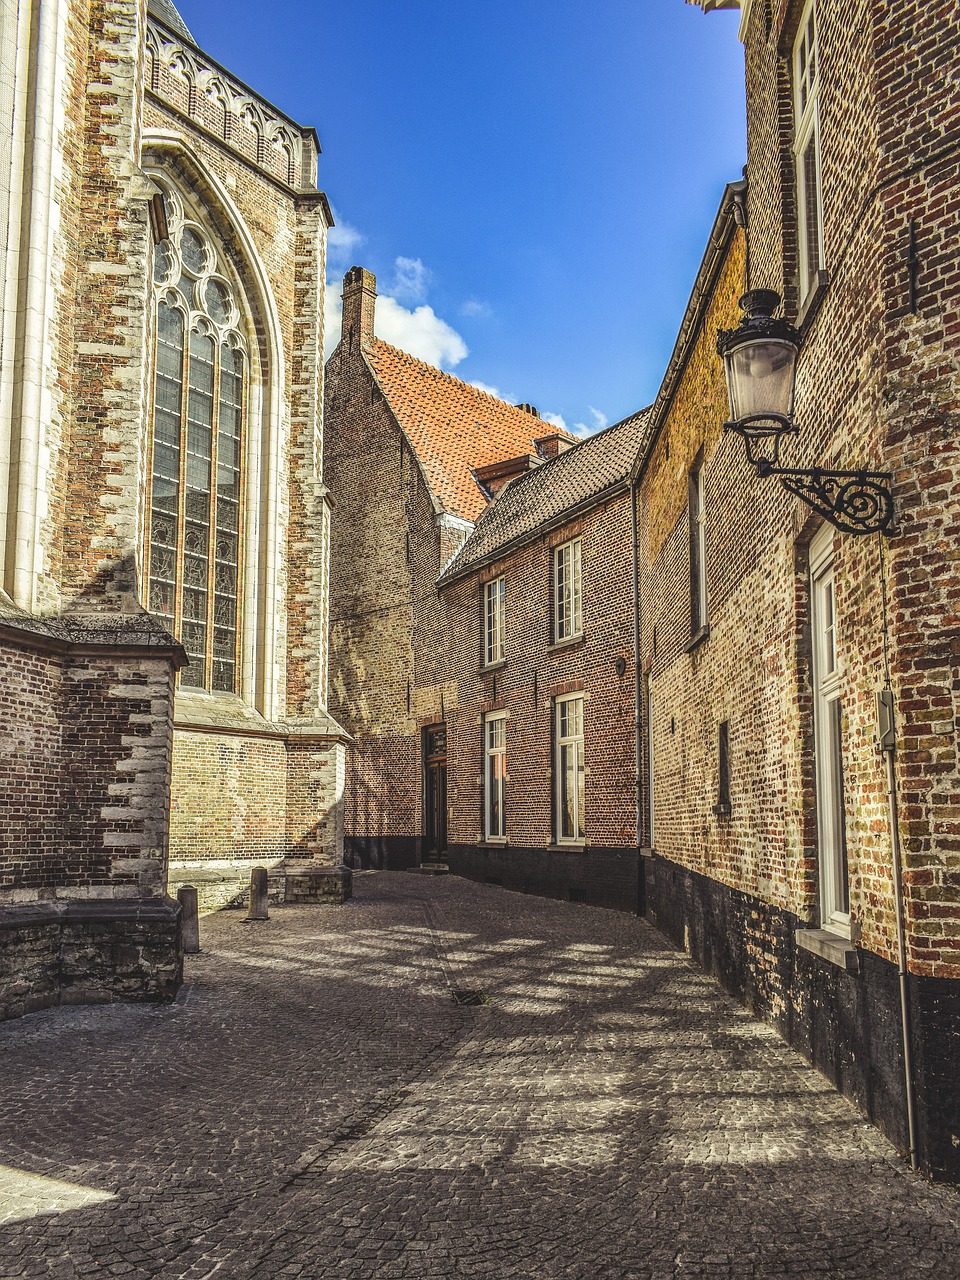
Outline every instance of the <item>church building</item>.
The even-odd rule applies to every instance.
[[[3,295],[0,398],[0,636],[4,677],[0,706],[0,1007],[8,1015],[66,1000],[170,996],[180,981],[178,906],[167,894],[168,870],[230,897],[253,866],[340,862],[344,734],[325,708],[329,506],[322,478],[322,301],[329,204],[317,187],[318,139],[199,50],[170,0],[21,0],[2,9],[0,93],[12,132],[0,138],[0,241]]]

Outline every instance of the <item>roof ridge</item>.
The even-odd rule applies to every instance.
[[[479,396],[529,417],[545,426],[576,440],[581,439],[567,429],[558,427],[539,417],[535,417],[508,400],[484,390],[458,376],[429,363],[394,345],[376,336],[370,346],[383,348],[398,355],[437,376],[469,390]]]

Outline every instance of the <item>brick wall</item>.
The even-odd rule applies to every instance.
[[[439,572],[439,536],[432,502],[417,462],[359,351],[342,342],[327,365],[325,416],[327,427],[324,480],[335,498],[331,524],[329,710],[355,739],[348,752],[345,832],[348,840],[379,841],[374,857],[382,859],[382,842],[415,839],[420,833],[420,774],[418,737],[413,711],[416,652],[427,651],[438,630],[421,615],[421,605],[436,619],[434,580]]]
[[[900,722],[899,778],[911,970],[921,974],[960,976],[960,922],[955,898],[960,877],[960,850],[954,829],[958,791],[956,601],[960,584],[951,552],[960,524],[956,344],[959,285],[956,250],[960,100],[957,85],[960,16],[953,5],[933,1],[884,11],[861,0],[819,2],[819,19],[825,265],[831,281],[817,312],[808,320],[797,390],[800,465],[819,459],[836,466],[870,465],[894,472],[898,528],[883,548],[848,538],[837,541],[838,606],[847,666],[845,767],[858,820],[848,833],[856,850],[853,880],[864,944],[887,958],[893,954],[890,860],[879,758],[873,749],[873,691],[885,681],[884,639]],[[783,76],[800,5],[782,6],[768,40],[758,19],[751,20],[747,43],[752,285],[778,288],[794,306],[796,271],[789,95]],[[909,309],[908,220],[913,219],[917,252],[916,310]],[[796,527],[804,514],[782,500],[783,515]]]
[[[0,901],[14,903],[53,898],[99,898],[160,897],[164,891],[167,859],[172,687],[177,651],[159,632],[144,646],[123,648],[87,637],[82,644],[10,626],[0,648],[7,682],[0,703],[0,776],[3,796],[0,829]]]
[[[507,711],[506,850],[496,859],[503,882],[566,895],[574,885],[594,902],[609,871],[591,866],[591,850],[633,850],[636,845],[635,798],[635,705],[630,498],[627,493],[530,542],[513,554],[441,590],[453,645],[435,675],[456,681],[457,701],[447,700],[449,841],[465,852],[483,848],[482,717],[497,709]],[[555,698],[579,690],[584,694],[585,848],[578,856],[584,867],[569,867],[562,849],[524,869],[519,854],[511,871],[511,850],[545,851],[556,845],[554,789]],[[583,638],[571,644],[553,643],[553,548],[574,538],[582,540]],[[506,609],[505,664],[495,669],[482,668],[482,583],[501,576],[505,577]],[[635,873],[631,901],[617,905],[636,905]]]

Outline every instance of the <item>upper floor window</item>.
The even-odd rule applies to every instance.
[[[154,250],[154,281],[156,305],[154,399],[146,573],[149,609],[164,618],[187,652],[189,664],[180,675],[184,686],[227,692],[237,692],[241,547],[240,515],[246,387],[246,354],[235,291],[220,270],[219,256],[202,228],[186,218],[182,204],[173,193],[164,193],[169,237]]]
[[[817,283],[819,273],[823,265],[819,105],[819,63],[815,0],[807,0],[793,50],[793,69],[796,183],[798,216],[799,264],[799,294],[802,303]]]
[[[688,491],[690,556],[690,595],[691,605],[690,616],[691,634],[696,635],[706,628],[708,622],[707,603],[706,546],[706,521],[704,465],[700,458],[689,474]]]
[[[484,585],[484,664],[489,665],[501,662],[505,656],[505,579],[501,577]]]
[[[583,728],[584,699],[582,693],[556,699],[556,802],[558,842],[581,842],[584,838],[584,790],[585,778]]]
[[[554,638],[559,641],[579,636],[583,632],[582,605],[581,539],[576,539],[554,549],[554,603],[555,607]]]

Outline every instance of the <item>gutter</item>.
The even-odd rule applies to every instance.
[[[629,475],[621,479],[574,505],[566,508],[556,516],[539,524],[533,529],[516,535],[511,539],[498,545],[490,552],[460,569],[456,573],[448,572],[436,580],[438,588],[447,587],[489,564],[494,563],[525,544],[536,540],[587,511],[600,506],[629,489],[631,483]]]
[[[731,240],[738,226],[743,226],[747,180],[741,179],[726,186],[691,293],[668,365],[652,408],[648,432],[639,450],[630,479],[633,484],[641,477],[664,422],[675,393],[690,359],[706,302],[712,294]]]
[[[635,789],[637,866],[637,916],[645,916],[646,898],[643,860],[642,813],[643,788],[642,781],[643,734],[641,718],[642,710],[642,666],[640,654],[641,621],[638,520],[637,516],[638,480],[632,480],[630,486],[633,584],[633,624],[635,703],[635,753],[636,775]]]

